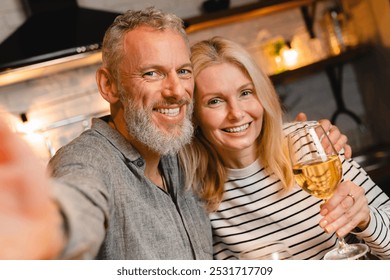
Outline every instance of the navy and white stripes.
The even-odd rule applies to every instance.
[[[214,246],[214,259],[237,259],[240,252],[257,244],[270,241],[282,240],[288,245],[295,259],[322,259],[325,253],[337,245],[337,238],[335,234],[328,234],[323,231],[318,224],[322,217],[319,212],[322,201],[308,194],[296,185],[290,192],[283,192],[283,188],[279,180],[272,175],[267,174],[258,161],[243,169],[229,170],[229,178],[225,185],[225,191],[223,199],[218,211],[209,215],[213,226]],[[341,155],[343,167],[343,180],[350,180],[364,188],[371,212],[371,221],[369,226],[365,231],[347,235],[346,242],[357,242],[359,238],[368,244],[374,254],[381,258],[390,258],[390,201],[388,196],[372,181],[364,170],[353,160],[347,160]],[[295,126],[288,126],[285,131],[293,130]]]

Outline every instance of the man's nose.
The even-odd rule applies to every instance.
[[[186,92],[185,87],[182,80],[177,74],[169,74],[171,75],[167,75],[164,81],[163,86],[164,86],[163,90],[163,94],[165,97],[174,98],[176,99],[184,96]]]

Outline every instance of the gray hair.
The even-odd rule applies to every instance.
[[[182,19],[173,14],[167,13],[153,7],[149,7],[145,9],[136,11],[132,10],[128,10],[123,14],[118,16],[107,30],[104,37],[103,41],[102,54],[103,66],[108,69],[115,80],[118,78],[118,66],[124,55],[123,48],[123,40],[127,32],[135,29],[141,26],[148,26],[158,30],[165,30],[167,29],[175,31],[182,36],[182,37],[189,48],[189,42]]]

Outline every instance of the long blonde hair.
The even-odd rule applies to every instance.
[[[258,139],[258,148],[259,158],[269,174],[273,173],[279,178],[287,190],[293,183],[293,176],[290,162],[286,150],[284,137],[282,127],[282,111],[278,96],[271,82],[268,77],[258,66],[252,57],[242,46],[229,40],[219,37],[214,38],[196,43],[191,49],[191,60],[193,64],[195,78],[204,69],[213,65],[224,63],[230,63],[240,68],[243,72],[249,76],[253,83],[256,93],[264,108],[263,124],[261,133]],[[214,211],[218,208],[223,196],[227,173],[221,159],[216,151],[203,134],[199,127],[195,132],[195,136],[192,143],[188,145],[180,152],[180,156],[183,168],[186,175],[188,185],[192,185],[206,203],[207,210]],[[194,122],[196,125],[196,118]]]

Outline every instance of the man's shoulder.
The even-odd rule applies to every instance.
[[[107,142],[107,141],[104,136],[103,136],[96,131],[92,129],[88,129],[75,138],[67,144],[62,147],[61,148],[61,149],[72,150],[86,150],[95,149],[100,146]]]
[[[94,164],[94,162],[105,162],[108,156],[114,153],[114,148],[105,137],[100,134],[94,130],[90,129],[85,131],[80,135],[67,144],[60,148],[49,162],[49,166],[57,165],[76,164],[83,164],[81,163],[90,164]]]
[[[92,121],[92,127],[82,132],[82,133],[67,144],[60,148],[61,152],[65,150],[70,153],[74,153],[74,152],[83,154],[90,151],[94,151],[98,153],[106,146],[110,151],[113,147],[110,138],[113,134],[112,130],[104,120],[103,118],[93,118]]]

